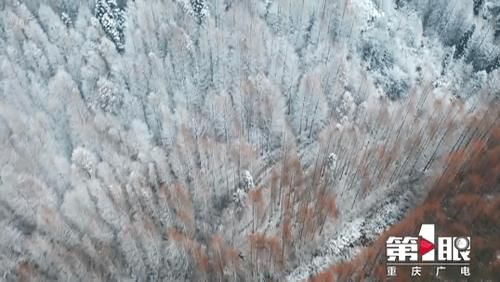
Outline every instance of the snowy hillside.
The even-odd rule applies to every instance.
[[[477,138],[486,139],[500,121],[500,2],[492,0],[457,1],[397,0],[251,0],[70,0],[0,0],[0,230],[0,281],[304,281],[340,262],[348,261],[421,203],[450,165],[450,155],[468,146]]]

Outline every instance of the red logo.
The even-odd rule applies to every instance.
[[[426,254],[435,248],[435,244],[421,237],[420,238],[420,246],[419,251],[422,256]]]

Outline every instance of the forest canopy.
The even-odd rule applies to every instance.
[[[472,208],[467,223],[482,214],[494,214],[499,194],[484,187],[498,187],[498,146],[500,70],[500,6],[497,1],[313,0],[97,0],[93,1],[33,0],[0,0],[0,231],[0,278],[9,281],[303,281],[319,274],[337,275],[338,267],[354,259],[362,247],[373,247],[385,231],[403,221],[437,193],[468,207],[486,201],[485,211]],[[466,183],[462,191],[448,195],[441,179]],[[489,165],[483,164],[477,154],[487,154]]]

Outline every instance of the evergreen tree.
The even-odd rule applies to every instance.
[[[200,25],[201,25],[203,21],[208,15],[208,8],[206,3],[205,0],[190,0],[191,5],[192,7],[193,13],[196,19],[196,22]]]
[[[95,6],[95,16],[99,21],[102,27],[106,34],[114,43],[116,47],[119,52],[123,52],[125,48],[125,40],[124,35],[126,19],[126,11],[118,7],[116,0],[97,0]]]

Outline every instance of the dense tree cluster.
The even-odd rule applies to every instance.
[[[341,281],[351,279],[358,280],[367,279],[382,280],[386,279],[385,248],[385,242],[389,236],[408,236],[408,234],[417,234],[419,226],[424,223],[433,222],[439,227],[438,235],[470,236],[472,238],[471,269],[474,279],[487,280],[494,280],[500,274],[499,269],[498,249],[500,241],[497,235],[500,215],[500,199],[498,188],[500,184],[500,127],[498,112],[491,116],[478,117],[485,123],[479,123],[479,119],[469,120],[471,126],[468,131],[463,133],[460,139],[464,146],[457,147],[446,158],[446,168],[442,174],[435,175],[432,188],[426,199],[412,210],[406,218],[386,231],[370,245],[351,260],[333,265],[323,271],[316,274],[310,281]],[[442,279],[457,280],[463,279],[458,267],[449,267],[448,271],[442,274]],[[410,267],[401,267],[397,279],[405,280],[410,277]],[[426,269],[422,275],[422,279],[435,280],[435,273]]]
[[[492,23],[498,17],[492,1],[336,1],[268,0],[264,1],[190,0],[69,1],[53,0],[0,1],[0,230],[0,279],[8,281],[125,281],[265,281],[305,279],[355,255],[356,248],[367,245],[425,198],[430,189],[441,182],[432,176],[449,174],[453,169],[443,156],[450,155],[461,164],[478,159],[469,146],[485,149],[491,131],[498,125],[499,51]],[[484,181],[485,177],[462,177],[466,183]]]
[[[99,21],[103,29],[110,38],[115,44],[118,51],[123,51],[125,47],[124,44],[124,32],[126,20],[126,14],[124,10],[120,8],[115,0],[96,0],[95,12],[95,16]]]

